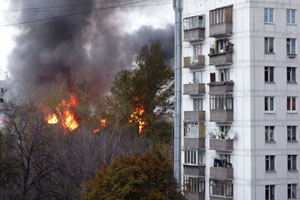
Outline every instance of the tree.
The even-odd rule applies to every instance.
[[[107,103],[109,108],[108,112],[111,121],[117,122],[123,125],[127,125],[130,120],[135,123],[131,128],[135,127],[138,120],[145,122],[144,126],[145,130],[148,130],[149,135],[155,134],[151,130],[161,126],[156,125],[162,123],[166,128],[166,122],[165,118],[171,113],[173,106],[171,99],[173,92],[173,72],[170,66],[167,66],[164,62],[160,43],[158,42],[152,44],[150,48],[146,46],[142,48],[140,54],[136,60],[137,66],[132,70],[125,70],[120,72],[113,83],[111,89],[111,94],[108,98]],[[170,139],[171,133],[170,125],[167,130],[163,129],[164,130],[162,135],[166,136]],[[136,121],[129,118],[138,118]]]
[[[158,153],[151,152],[144,155],[134,154],[127,156],[120,156],[113,162],[111,166],[102,166],[95,176],[83,185],[84,189],[83,200],[161,200],[182,200],[185,198],[177,190],[177,185],[173,175],[173,171],[168,161]]]

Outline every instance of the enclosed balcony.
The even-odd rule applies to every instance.
[[[194,16],[186,18],[183,20],[184,24],[184,40],[190,42],[199,41],[204,40],[205,36],[205,24],[204,15],[199,15],[201,16]]]
[[[185,165],[185,163],[183,167],[184,169],[184,175],[187,176],[200,177],[204,177],[205,175],[205,166],[199,166]]]
[[[233,179],[233,171],[232,164],[226,159],[219,159],[215,158],[214,160],[213,158],[213,167],[210,168],[210,177],[211,179],[222,180],[229,180]]]
[[[232,151],[233,149],[233,140],[228,139],[224,139],[210,138],[210,148],[211,150],[222,151]]]
[[[184,111],[184,121],[189,122],[187,121],[192,122],[198,122],[205,121],[205,111]]]
[[[191,200],[205,200],[205,193],[204,192],[198,193],[191,192],[187,192],[186,197],[186,199]]]
[[[215,38],[222,37],[227,37],[231,35],[232,35],[232,26],[233,28],[232,21],[232,17],[233,7],[231,6],[228,7],[220,8],[213,10],[210,11],[210,20],[209,33],[209,37],[217,37]]]
[[[210,182],[210,200],[224,200],[224,199],[228,200],[232,200],[233,198],[233,185],[231,180],[217,180],[211,179]]]
[[[232,35],[232,22],[223,22],[225,23],[213,24],[215,25],[210,25],[209,33],[209,37],[217,37],[215,38],[222,37],[227,37],[231,35]]]
[[[185,57],[184,60],[184,66],[185,68],[194,69],[200,69],[205,67],[205,56],[203,55],[199,55],[199,56],[195,58],[193,57]]]
[[[217,94],[232,93],[233,91],[234,82],[232,81],[227,81],[225,82],[214,82],[208,83],[209,87],[209,93],[212,94]]]
[[[199,149],[205,149],[205,138],[184,138],[184,148]]]
[[[209,54],[210,59],[209,61],[209,65],[213,65],[217,66],[224,65],[231,65],[232,63],[232,53],[230,52],[225,52],[223,53]]]
[[[184,84],[184,95],[192,95],[190,96],[204,95],[205,93],[205,84],[199,83],[193,83],[195,84],[189,83],[191,84]]]

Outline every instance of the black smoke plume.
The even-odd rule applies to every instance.
[[[116,73],[122,69],[131,67],[142,46],[147,45],[155,41],[161,41],[166,62],[171,64],[173,56],[173,26],[169,26],[165,29],[155,29],[149,26],[145,26],[130,34],[124,34],[121,30],[122,24],[113,19],[117,16],[121,9],[108,9],[100,11],[88,12],[89,11],[117,5],[121,5],[132,0],[117,1],[117,0],[53,0],[11,0],[11,8],[21,8],[18,21],[22,22],[26,21],[43,19],[83,12],[84,14],[60,18],[54,20],[44,21],[20,25],[21,33],[16,39],[16,46],[9,58],[9,70],[15,80],[22,84],[29,82],[41,86],[51,83],[59,72],[67,75],[73,72],[79,72],[86,67],[93,67],[97,73],[98,84],[111,80]],[[128,12],[133,9],[141,9],[139,8],[126,8]],[[73,5],[73,7],[66,7],[66,5]]]

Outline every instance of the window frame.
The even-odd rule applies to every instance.
[[[275,9],[273,8],[264,8],[264,23],[267,24],[273,24],[275,23],[275,19],[274,15],[275,17],[274,13]],[[273,12],[270,12],[271,11]]]
[[[265,142],[268,143],[275,143],[275,126],[265,126]]]
[[[204,166],[204,155],[202,151],[196,150],[184,150],[184,163],[185,165],[198,166]]]
[[[198,29],[203,28],[205,28],[205,20],[204,15],[196,15],[198,16],[194,16],[188,17],[183,19],[183,30],[186,31]]]
[[[183,176],[183,187],[184,191],[185,191],[196,193],[204,193],[205,191],[205,179],[199,177]]]
[[[288,8],[287,10],[286,8],[286,24],[289,25],[295,25],[296,23],[296,9],[292,9]]]
[[[296,77],[297,73],[297,67],[288,66],[287,69],[287,83],[289,84],[293,84],[297,83],[297,75]]]
[[[265,200],[275,200],[275,185],[265,185]]]
[[[274,172],[276,171],[275,162],[275,155],[266,155],[265,158],[265,171],[268,172]]]
[[[203,98],[193,98],[193,111],[203,111]]]
[[[297,126],[287,126],[287,141],[290,142],[297,142]]]
[[[287,38],[286,41],[286,54],[289,55],[297,55],[297,39],[295,38]]]
[[[287,112],[297,112],[297,97],[293,96],[288,96],[287,99]]]
[[[203,82],[203,72],[201,71],[194,71],[193,74],[193,84],[202,84]]]
[[[274,37],[265,37],[264,40],[265,50],[265,54],[275,54],[274,47],[275,46],[274,43],[275,40]]]
[[[200,136],[200,122],[184,122],[184,137],[187,138],[199,138]],[[188,126],[189,125],[191,126]]]
[[[287,198],[288,200],[293,199],[297,199],[297,184],[295,183],[291,183],[293,184],[288,184],[287,187]]]
[[[275,111],[275,97],[273,96],[267,96],[264,98],[265,104],[264,103],[265,107],[265,112],[268,113],[274,113]]]
[[[274,75],[275,69],[274,71],[275,67],[273,66],[265,66],[264,71],[264,77],[265,83],[272,83],[276,82],[274,81],[274,77],[275,73]]]
[[[288,171],[297,171],[297,155],[288,155],[287,158],[287,167]]]

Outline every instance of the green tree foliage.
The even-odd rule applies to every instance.
[[[140,54],[136,60],[137,66],[132,70],[125,70],[120,72],[113,83],[111,89],[111,94],[108,98],[108,103],[109,109],[108,111],[111,121],[123,124],[128,124],[128,120],[137,107],[142,106],[145,112],[140,117],[146,121],[146,129],[150,135],[152,134],[151,130],[158,129],[160,122],[164,128],[167,126],[166,120],[161,120],[172,111],[173,105],[171,99],[173,92],[173,72],[170,66],[166,65],[164,62],[160,43],[156,42],[151,45],[151,47],[146,46],[142,48]],[[165,136],[170,137],[171,129],[167,128],[167,133],[165,129],[160,130],[159,136],[154,136],[159,138]]]
[[[143,155],[135,154],[128,156],[120,156],[113,162],[111,166],[102,166],[94,178],[91,179],[83,185],[84,189],[83,200],[157,200],[184,200],[183,196],[178,192],[176,182],[173,176],[173,171],[168,161],[159,154],[157,153],[150,153]]]

